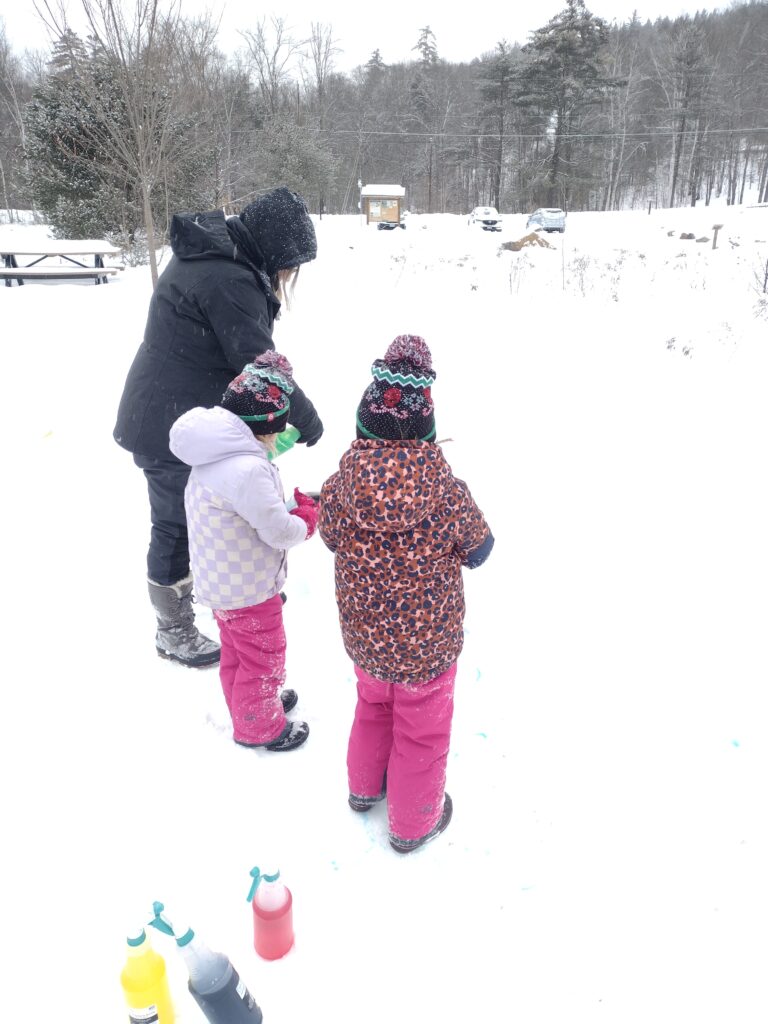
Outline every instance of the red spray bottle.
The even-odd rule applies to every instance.
[[[253,880],[247,899],[252,903],[254,931],[254,947],[259,956],[268,960],[274,960],[282,957],[293,947],[294,939],[292,912],[292,893],[280,880],[280,872],[270,875],[262,874],[257,866],[249,872]]]

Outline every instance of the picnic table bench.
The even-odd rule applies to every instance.
[[[64,279],[93,278],[95,284],[107,283],[108,277],[120,272],[121,267],[105,265],[104,258],[119,255],[120,249],[103,240],[95,239],[63,240],[50,239],[31,243],[18,243],[0,238],[0,255],[4,264],[0,269],[0,276],[9,288],[15,280],[18,285],[23,285],[25,280],[42,279]],[[86,257],[92,257],[94,262],[90,266],[84,261]],[[18,258],[23,258],[25,262],[20,263]]]

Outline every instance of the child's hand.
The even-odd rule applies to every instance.
[[[316,502],[314,495],[308,495],[303,493],[296,487],[294,490],[294,499],[298,507],[307,506],[313,506]]]
[[[290,514],[295,515],[302,519],[305,523],[307,527],[307,533],[306,540],[310,539],[316,528],[319,515],[319,507],[314,500],[295,488],[294,493],[294,499],[296,502],[296,507],[290,510]]]

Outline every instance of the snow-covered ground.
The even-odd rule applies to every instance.
[[[147,268],[127,269],[107,286],[57,281],[1,289],[5,678],[2,721],[4,933],[15,960],[3,991],[4,1019],[103,1024],[126,1019],[119,982],[126,933],[150,918],[153,899],[231,957],[270,1024],[513,1021],[533,1024],[763,1023],[768,1012],[768,835],[765,788],[768,771],[768,490],[766,486],[768,329],[757,286],[768,259],[768,207],[569,215],[566,234],[545,236],[554,248],[498,249],[526,233],[524,216],[508,216],[501,235],[469,229],[463,216],[410,216],[406,231],[378,232],[350,216],[318,222],[319,258],[301,271],[295,306],[278,322],[274,336],[327,425],[321,444],[280,457],[285,488],[318,489],[354,436],[354,409],[370,378],[369,366],[398,332],[421,333],[435,355],[437,432],[456,474],[467,480],[498,541],[490,561],[465,577],[468,610],[447,779],[456,812],[447,833],[414,855],[399,857],[388,848],[385,809],[357,816],[346,805],[345,747],[355,699],[352,674],[339,637],[330,555],[317,538],[291,553],[287,603],[288,675],[312,734],[303,749],[283,756],[234,746],[216,671],[192,672],[156,658],[145,577],[148,512],[143,476],[110,436],[125,375],[141,338],[151,285]],[[294,896],[295,949],[280,962],[263,962],[253,952],[249,870],[281,871]],[[153,932],[154,946],[166,957],[179,1022],[203,1021],[186,988],[183,964],[165,937]],[[41,225],[0,226],[0,247],[42,235]],[[724,225],[712,250],[712,224]]]

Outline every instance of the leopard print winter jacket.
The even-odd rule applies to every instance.
[[[461,566],[475,567],[485,560],[493,544],[492,536],[465,483],[455,478],[438,444],[419,441],[356,440],[342,458],[339,470],[326,481],[321,491],[319,531],[324,542],[335,554],[336,594],[345,649],[354,662],[377,679],[408,684],[429,680],[447,670],[457,659],[463,646],[464,601]]]

